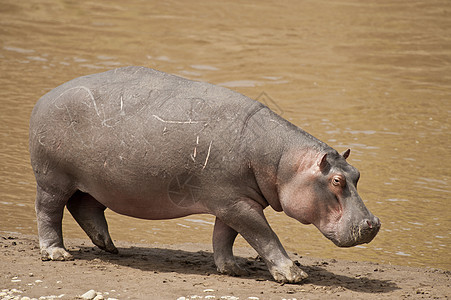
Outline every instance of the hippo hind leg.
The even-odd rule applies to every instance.
[[[62,222],[64,207],[71,193],[54,187],[49,187],[43,188],[38,183],[35,206],[37,219],[39,240],[41,252],[41,258],[43,261],[52,260],[58,260],[62,261],[67,260],[73,260],[72,256],[64,247],[62,231]]]
[[[103,250],[115,254],[119,252],[114,245],[110,236],[107,223],[105,218],[104,211],[106,207],[89,194],[78,191],[68,200],[67,208],[77,222],[90,238],[94,244]]]

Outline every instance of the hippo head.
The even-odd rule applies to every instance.
[[[341,155],[334,150],[324,153],[311,153],[302,157],[285,183],[279,185],[279,197],[282,208],[287,215],[305,224],[313,224],[330,240],[340,247],[349,247],[369,242],[376,236],[382,223],[365,206],[357,191],[357,185],[360,175],[358,170],[346,162],[346,158],[351,154],[349,149]]]

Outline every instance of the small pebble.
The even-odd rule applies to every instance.
[[[209,292],[214,292],[214,289],[206,289],[202,291],[206,293]]]
[[[80,298],[85,299],[91,300],[95,298],[97,295],[97,294],[94,290],[90,290],[88,291],[82,295],[81,294]]]
[[[94,298],[93,300],[103,300],[104,299],[103,295],[99,294],[97,294]]]

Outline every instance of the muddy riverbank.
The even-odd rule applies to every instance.
[[[234,277],[219,275],[215,269],[210,245],[193,243],[167,245],[161,244],[140,244],[116,241],[121,254],[115,255],[106,253],[93,246],[90,241],[81,239],[69,239],[65,241],[67,247],[74,256],[76,260],[65,262],[42,262],[39,258],[39,249],[37,236],[14,233],[0,232],[0,289],[3,295],[0,299],[21,299],[25,297],[41,299],[75,299],[92,289],[100,295],[97,299],[279,299],[378,299],[447,299],[451,293],[450,282],[450,272],[432,268],[415,268],[366,262],[355,262],[342,260],[313,258],[290,253],[291,257],[299,262],[310,276],[304,284],[279,284],[273,281],[264,263],[258,259],[256,253],[250,248],[239,248],[234,252],[239,258],[239,263],[251,271],[251,275],[246,277]]]

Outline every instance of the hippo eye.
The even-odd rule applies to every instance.
[[[342,184],[341,183],[340,177],[337,176],[332,179],[332,183],[334,186],[338,186]]]

